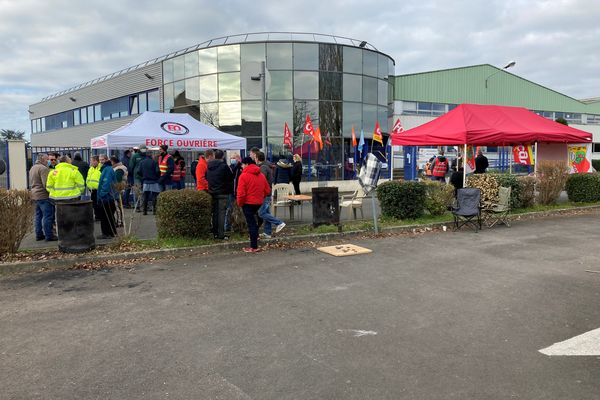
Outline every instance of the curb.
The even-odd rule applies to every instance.
[[[237,250],[247,244],[246,240],[191,247],[160,249],[155,249],[123,253],[117,253],[101,255],[82,256],[74,258],[11,262],[0,264],[0,276],[12,273],[34,272],[43,269],[47,271],[70,269],[74,264],[80,263],[119,260],[130,260],[140,258],[162,258],[203,255],[210,253]],[[362,235],[368,235],[377,236],[373,230],[358,230],[360,231],[336,232],[290,236],[265,240],[265,243],[286,243],[300,241],[323,241]],[[530,212],[521,214],[514,214],[509,216],[510,221],[552,216],[558,216],[576,211],[590,211],[600,209],[600,205]],[[379,234],[385,234],[411,232],[417,229],[431,230],[453,224],[451,220],[426,224],[415,224],[392,227],[381,228]]]

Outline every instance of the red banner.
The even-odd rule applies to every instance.
[[[314,135],[314,128],[309,115],[307,114],[303,132],[307,135],[312,136]]]
[[[376,124],[375,129],[373,133],[373,141],[376,141],[383,145],[383,139],[380,127],[378,121],[376,121]]]
[[[293,146],[292,139],[292,135],[288,125],[286,121],[284,125],[284,143],[283,141],[284,146],[288,146],[291,150]]]
[[[516,163],[524,165],[533,165],[534,161],[532,149],[532,145],[519,145],[517,146],[513,146],[512,150],[513,154],[513,158]]]

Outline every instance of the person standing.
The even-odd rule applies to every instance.
[[[225,215],[225,229],[226,235],[232,232],[232,228],[231,219],[232,217],[233,207],[236,200],[236,194],[239,177],[241,173],[241,158],[239,154],[233,154],[231,157],[230,164],[229,166],[232,172],[233,178],[233,185],[232,192],[229,196],[227,205],[227,209]]]
[[[283,221],[279,220],[270,213],[270,207],[272,199],[270,194],[264,197],[263,204],[258,212],[258,217],[264,221],[264,233],[260,236],[266,239],[270,239],[272,235],[272,227],[275,226],[275,232],[278,233],[287,225]],[[261,172],[265,177],[269,185],[270,190],[273,175],[271,166],[265,159],[265,154],[262,152],[258,152],[256,156],[257,163]],[[260,219],[259,224],[260,226]]]
[[[481,148],[477,148],[477,155],[475,159],[475,169],[474,174],[481,174],[485,173],[487,168],[489,167],[489,163],[487,157],[483,155]]]
[[[445,176],[449,169],[449,165],[448,161],[444,155],[444,150],[439,150],[438,156],[433,160],[432,165],[432,180],[436,180],[445,183]]]
[[[196,183],[196,190],[200,191],[201,190],[208,191],[208,183],[206,179],[207,163],[208,160],[214,158],[214,154],[213,150],[209,149],[204,152],[200,152],[197,165],[195,169]]]
[[[242,249],[245,253],[255,253],[259,251],[258,246],[258,233],[257,212],[264,202],[264,198],[270,194],[270,187],[265,177],[255,163],[253,159],[248,156],[241,160],[242,172],[239,178],[236,197],[238,206],[242,208],[247,224],[249,232],[250,246]]]
[[[72,165],[76,166],[81,174],[84,180],[85,181],[86,181],[88,173],[89,168],[89,164],[86,162],[82,160],[82,155],[78,152],[76,152],[73,158]]]
[[[86,185],[90,191],[92,203],[94,211],[95,220],[100,221],[100,209],[97,198],[97,191],[101,174],[101,165],[99,165],[99,156],[91,156],[91,164],[87,174]]]
[[[301,195],[300,188],[300,181],[301,183],[303,169],[301,156],[297,154],[294,154],[293,159],[294,163],[293,164],[291,177],[291,181],[294,187],[295,195]]]
[[[116,179],[116,175],[111,162],[106,156],[101,158],[105,161],[101,168],[101,174],[99,182],[97,197],[100,209],[101,230],[102,234],[97,239],[107,239],[116,236],[115,210],[116,210],[115,204],[118,194],[115,189]]]
[[[36,241],[44,240],[48,242],[57,240],[53,232],[54,213],[55,215],[54,205],[50,202],[48,192],[46,189],[47,178],[50,170],[47,165],[48,157],[46,154],[38,154],[36,164],[30,169],[29,176],[29,181],[31,185],[31,198],[35,204],[35,218],[34,222]]]
[[[148,203],[151,202],[153,209],[153,214],[156,214],[157,197],[160,192],[160,186],[158,182],[160,177],[159,167],[157,161],[152,158],[151,155],[146,155],[139,164],[138,173],[138,178],[142,182],[143,198],[143,203],[142,207],[143,211],[143,215],[147,215],[148,209]],[[145,156],[145,151],[143,153]]]
[[[77,167],[71,164],[71,161],[68,156],[61,156],[59,165],[58,163],[54,170],[50,171],[47,178],[46,187],[49,193],[49,198],[55,201],[78,200],[85,190],[85,183],[82,176]]]
[[[227,198],[233,191],[233,175],[231,170],[224,160],[224,152],[218,149],[214,151],[214,159],[209,160],[206,175],[206,179],[208,183],[208,190],[212,197],[212,232],[215,238],[221,239],[225,239],[225,217],[227,205]]]
[[[174,171],[174,161],[172,156],[167,153],[168,147],[167,145],[160,145],[160,154],[158,160],[160,175],[159,183],[161,188],[161,192],[166,190],[170,190],[172,185],[172,175]]]
[[[292,176],[293,165],[287,158],[283,158],[277,161],[274,179],[274,184],[289,184],[291,180]]]
[[[133,188],[133,197],[134,205],[136,209],[135,211],[139,212],[141,203],[138,197],[142,190],[141,185],[141,181],[138,177],[139,166],[141,162],[145,157],[145,154],[147,150],[146,146],[142,144],[138,147],[134,147],[134,153],[129,161],[128,170],[128,179],[130,187],[126,191],[125,197],[129,199],[129,194],[131,189]]]
[[[173,153],[174,165],[174,170],[172,176],[173,185],[173,189],[180,190],[185,188],[185,178],[186,174],[185,167],[185,162],[183,158],[177,150]]]

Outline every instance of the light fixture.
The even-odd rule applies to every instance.
[[[72,97],[69,97],[69,98],[72,102],[76,102],[76,98]]]
[[[502,70],[499,70],[488,76],[485,80],[485,87],[487,90],[488,86],[488,79],[502,71],[512,67],[516,65],[516,61],[512,61],[502,68]]]
[[[259,75],[257,76],[252,76],[249,78],[253,81],[259,81],[261,80],[261,76]]]
[[[360,48],[364,48],[367,44],[367,41],[362,41],[359,45]]]
[[[30,110],[28,110],[28,113],[32,115],[33,113],[34,115],[34,112]]]
[[[147,78],[152,80],[153,79],[155,78],[151,75],[147,73],[144,73],[144,74]]]

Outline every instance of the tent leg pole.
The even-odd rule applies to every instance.
[[[466,161],[467,149],[467,145],[465,142],[463,149],[463,187],[466,187]]]
[[[374,225],[375,233],[378,234],[379,234],[379,230],[377,220],[377,212],[375,202],[375,198],[374,200],[375,194],[375,189],[373,189],[372,193],[371,191],[371,196],[373,212]]]
[[[534,151],[534,176],[537,177],[538,156],[538,142],[535,142]]]
[[[510,154],[508,155],[509,163],[509,173],[512,174],[512,170],[513,160],[514,162],[513,158],[512,147],[510,149]]]
[[[393,144],[391,147],[391,152],[389,165],[390,171],[390,181],[393,181],[393,169],[394,155]]]

